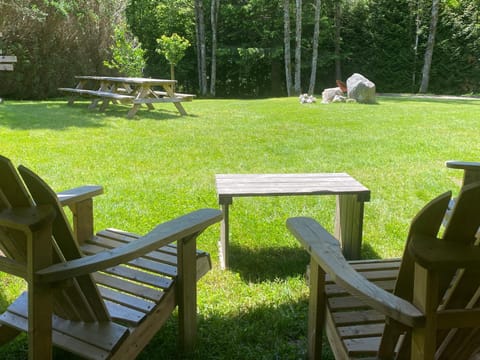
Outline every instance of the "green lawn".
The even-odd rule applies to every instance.
[[[214,183],[215,173],[347,172],[370,189],[373,195],[365,210],[363,257],[392,257],[401,255],[410,220],[426,201],[448,189],[458,190],[462,172],[445,169],[444,162],[450,159],[478,161],[480,157],[479,127],[480,123],[480,101],[437,100],[381,97],[378,105],[342,104],[300,104],[296,98],[280,98],[256,100],[195,100],[184,105],[190,116],[180,117],[169,103],[152,112],[141,110],[133,121],[126,118],[127,106],[112,106],[104,113],[88,111],[86,102],[80,102],[69,108],[64,101],[27,102],[7,101],[0,106],[0,153],[40,174],[58,191],[84,184],[103,184],[106,194],[95,199],[96,228],[115,227],[144,234],[157,223],[201,207],[218,207]],[[231,270],[219,270],[217,244],[220,226],[213,226],[199,240],[200,247],[212,254],[214,268],[199,284],[199,339],[197,351],[190,359],[301,359],[305,357],[308,289],[303,278],[308,258],[284,225],[287,217],[302,215],[315,217],[332,231],[335,202],[333,197],[279,197],[275,198],[236,198],[231,209]],[[176,358],[176,323],[172,319],[142,354],[141,359]],[[23,283],[3,275],[0,299],[0,311],[22,289]],[[25,342],[21,340],[0,350],[0,358],[25,358]],[[65,358],[65,354],[57,352],[56,358]]]

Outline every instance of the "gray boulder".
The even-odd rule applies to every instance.
[[[339,87],[334,87],[336,88],[330,88],[324,89],[324,91],[322,93],[322,103],[327,104],[327,103],[331,103],[334,100],[335,96],[343,96],[343,93]]]
[[[349,98],[355,100],[360,103],[366,103],[371,104],[376,103],[376,89],[375,84],[360,74],[355,73],[347,79],[347,93]]]

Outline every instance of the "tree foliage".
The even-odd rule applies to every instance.
[[[0,94],[18,98],[44,98],[58,95],[57,87],[74,85],[74,75],[106,73],[103,63],[109,56],[114,26],[121,21],[124,8],[124,0],[58,0],[54,1],[44,0],[0,0],[0,32],[3,33],[4,53],[14,54],[19,58],[13,73],[0,72],[2,85]]]
[[[164,56],[171,66],[171,79],[174,80],[174,68],[185,55],[185,51],[190,47],[190,42],[183,37],[175,33],[170,36],[163,35],[157,39],[158,46],[156,50],[160,54]]]
[[[141,77],[143,74],[143,70],[145,67],[145,52],[142,47],[137,38],[128,31],[124,23],[115,28],[114,33],[114,43],[110,48],[112,55],[111,60],[105,60],[104,65],[109,68],[118,70],[123,75],[133,77]]]
[[[113,61],[111,48],[116,25],[127,22],[128,28],[139,39],[145,52],[144,76],[164,78],[169,77],[170,63],[156,51],[158,38],[176,33],[188,40],[191,44],[175,74],[181,91],[201,93],[198,80],[201,72],[206,71],[206,81],[211,81],[211,64],[215,62],[215,92],[217,96],[282,96],[287,94],[287,85],[285,64],[294,63],[293,51],[285,62],[284,4],[290,4],[291,27],[292,35],[289,40],[292,51],[295,47],[294,24],[295,19],[294,0],[224,0],[219,2],[218,11],[211,12],[212,0],[201,0],[204,11],[205,36],[204,47],[200,46],[196,34],[195,0],[0,0],[0,30],[3,34],[2,48],[5,54],[17,54],[18,62],[13,73],[0,72],[0,95],[22,98],[42,98],[58,95],[56,87],[73,85],[75,74],[104,74],[112,71],[104,66],[104,61]],[[335,86],[336,74],[342,74],[344,80],[354,72],[362,73],[376,83],[379,92],[415,92],[419,89],[428,37],[432,0],[321,0],[321,14],[318,37],[314,40],[315,22],[315,0],[302,0],[302,8],[300,80],[303,90],[308,87],[312,63],[316,63],[316,79],[314,92],[318,94],[326,87]],[[441,0],[439,11],[439,18],[430,72],[429,91],[440,93],[480,93],[480,0]],[[204,48],[206,64],[200,68],[198,52]],[[318,48],[318,60],[312,61],[313,48]],[[214,23],[216,28],[214,41],[212,29]],[[210,19],[212,12],[216,18]]]

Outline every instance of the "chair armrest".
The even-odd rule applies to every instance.
[[[457,169],[480,171],[480,162],[468,162],[451,160],[446,162],[445,164],[448,168]]]
[[[86,185],[88,186],[83,186],[68,190],[57,193],[58,199],[62,206],[69,206],[71,205],[93,197],[99,195],[103,194],[103,187],[98,185]]]
[[[454,270],[464,268],[464,269],[477,270],[480,262],[480,246],[458,244],[453,241],[447,241],[418,234],[414,234],[409,242],[408,249],[414,260],[423,267],[429,270]]]
[[[147,253],[173,242],[199,234],[212,224],[220,221],[223,217],[221,211],[213,209],[202,209],[190,213],[159,225],[146,235],[137,240],[124,245],[117,248],[63,263],[56,264],[41,270],[36,273],[37,280],[43,282],[56,282],[91,273],[124,263],[139,257]]]
[[[13,208],[4,210],[0,212],[0,226],[4,226],[12,229],[19,230],[23,232],[32,232],[37,230],[49,223],[53,222],[55,215],[53,208],[49,205],[43,205],[39,206],[35,206],[22,208]]]
[[[422,326],[425,320],[424,316],[421,311],[410,303],[382,289],[366,279],[354,270],[344,257],[341,250],[339,242],[319,224],[314,220],[310,218],[299,217],[287,219],[287,226],[292,233],[300,242],[310,254],[312,258],[332,279],[335,283],[340,285],[353,295],[360,299],[367,305],[407,326],[413,327]]]
[[[4,227],[22,232],[28,234],[39,230],[45,226],[52,223],[55,217],[55,213],[52,207],[48,205],[6,209],[0,212],[0,227]],[[9,258],[0,255],[0,271],[6,272],[10,274],[24,278],[27,276],[26,265]]]
[[[479,181],[480,181],[480,162],[474,162],[452,161],[446,161],[446,167],[454,169],[460,169],[464,170],[463,181],[463,186]]]

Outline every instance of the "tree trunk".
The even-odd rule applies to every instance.
[[[421,33],[421,25],[422,21],[421,16],[421,6],[422,2],[421,0],[417,0],[415,6],[416,4],[415,15],[415,27],[414,48],[413,46],[414,52],[413,66],[412,75],[412,92],[414,92],[417,85],[416,84],[417,78],[416,80],[417,70],[417,64],[418,50],[419,40]]]
[[[207,82],[206,59],[206,47],[205,30],[204,13],[203,0],[195,0],[195,7],[196,27],[197,49],[197,53],[199,76],[199,83],[200,91],[201,95],[207,95]]]
[[[425,53],[424,64],[422,74],[422,80],[419,91],[421,93],[426,93],[428,89],[430,73],[435,41],[436,29],[438,21],[439,13],[439,0],[433,0],[432,3],[431,19],[428,39]]]
[[[295,63],[294,90],[297,96],[301,93],[301,49],[302,27],[302,0],[296,0],[296,32],[295,39],[296,43],[295,54]]]
[[[292,85],[291,64],[290,31],[290,17],[289,0],[283,0],[284,16],[284,48],[285,66],[286,84],[287,92],[287,96],[291,96]]]
[[[310,81],[308,94],[312,95],[314,94],[316,79],[316,75],[318,56],[318,46],[319,40],[320,24],[320,20],[321,0],[315,0],[315,11],[314,28],[313,43],[312,64]]]
[[[341,0],[336,0],[335,3],[335,14],[334,18],[335,26],[335,38],[334,42],[335,50],[334,48],[335,60],[335,74],[337,80],[342,80],[341,62],[340,57],[341,59],[341,29],[342,25],[341,12]]]
[[[216,62],[217,40],[217,31],[218,15],[220,3],[220,0],[211,0],[211,17],[212,39],[212,44],[211,67],[210,91],[211,96],[215,96],[216,90]]]

